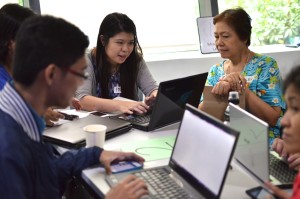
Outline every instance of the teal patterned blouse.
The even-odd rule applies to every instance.
[[[282,81],[280,73],[279,68],[276,61],[272,58],[268,56],[259,54],[256,53],[245,67],[241,74],[245,77],[249,84],[249,89],[260,98],[271,106],[277,107],[281,107],[281,112],[280,117],[277,122],[276,126],[269,129],[269,144],[271,145],[276,137],[280,137],[280,122],[283,115],[286,109],[286,104],[283,97],[282,90]],[[220,78],[225,75],[224,66],[226,60],[221,63],[213,66],[210,70],[207,78],[206,85],[212,86],[216,85]]]

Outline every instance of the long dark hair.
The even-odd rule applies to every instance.
[[[109,98],[109,80],[111,75],[110,64],[107,59],[107,56],[105,50],[105,46],[108,42],[110,38],[121,32],[132,33],[134,37],[134,47],[133,51],[126,60],[120,67],[120,84],[122,92],[121,96],[131,99],[134,99],[136,91],[136,84],[137,76],[139,68],[138,67],[140,62],[142,58],[142,50],[139,44],[137,36],[136,27],[134,23],[127,15],[120,13],[111,13],[105,17],[101,24],[99,29],[97,45],[96,50],[96,66],[95,73],[97,85],[100,81],[101,89],[101,98]],[[102,43],[100,36],[102,36],[103,44]]]

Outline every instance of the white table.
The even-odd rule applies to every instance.
[[[253,187],[258,186],[258,183],[251,178],[248,174],[233,161],[232,164],[232,168],[229,172],[223,189],[221,199],[247,199],[251,198],[246,195],[245,190]],[[120,150],[121,145],[133,142],[146,140],[152,138],[156,138],[164,136],[176,135],[179,124],[177,123],[172,125],[156,130],[152,132],[146,132],[134,129],[127,133],[109,140],[105,144],[104,148],[107,150]],[[101,167],[97,167],[85,169],[82,173],[82,177],[86,184],[87,183],[96,194],[101,197],[108,192],[110,188],[105,179],[105,170]],[[149,168],[159,166],[168,165],[169,159],[160,160],[145,162],[144,168]]]

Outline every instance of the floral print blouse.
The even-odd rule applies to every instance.
[[[249,63],[245,66],[243,71],[241,73],[246,79],[249,85],[249,89],[260,98],[271,106],[277,107],[281,107],[281,113],[279,118],[275,127],[269,128],[269,144],[271,145],[276,137],[280,137],[280,122],[283,115],[286,109],[286,105],[283,97],[282,90],[282,81],[280,73],[279,68],[276,61],[272,58],[268,56],[259,54],[256,53],[252,58]],[[220,78],[225,75],[224,66],[226,60],[221,63],[213,66],[210,70],[207,78],[206,85],[212,86],[216,85]]]

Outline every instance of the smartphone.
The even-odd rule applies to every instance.
[[[260,186],[247,190],[246,191],[247,195],[251,197],[253,199],[265,199],[269,197],[270,195],[270,193]],[[293,185],[291,184],[281,184],[276,186],[286,191],[290,194],[292,194],[293,189],[292,191]],[[279,198],[273,195],[272,195],[272,199],[276,199]]]
[[[102,116],[106,115],[106,113],[100,112],[93,112],[90,114],[97,116]]]
[[[64,115],[64,119],[66,120],[70,120],[71,121],[75,119],[78,119],[80,117],[77,115],[67,114],[62,112],[58,112],[63,115]]]
[[[121,162],[114,164],[111,165],[111,170],[113,174],[124,172],[132,171],[141,169],[143,168],[143,164],[140,163],[135,161],[121,161]]]

